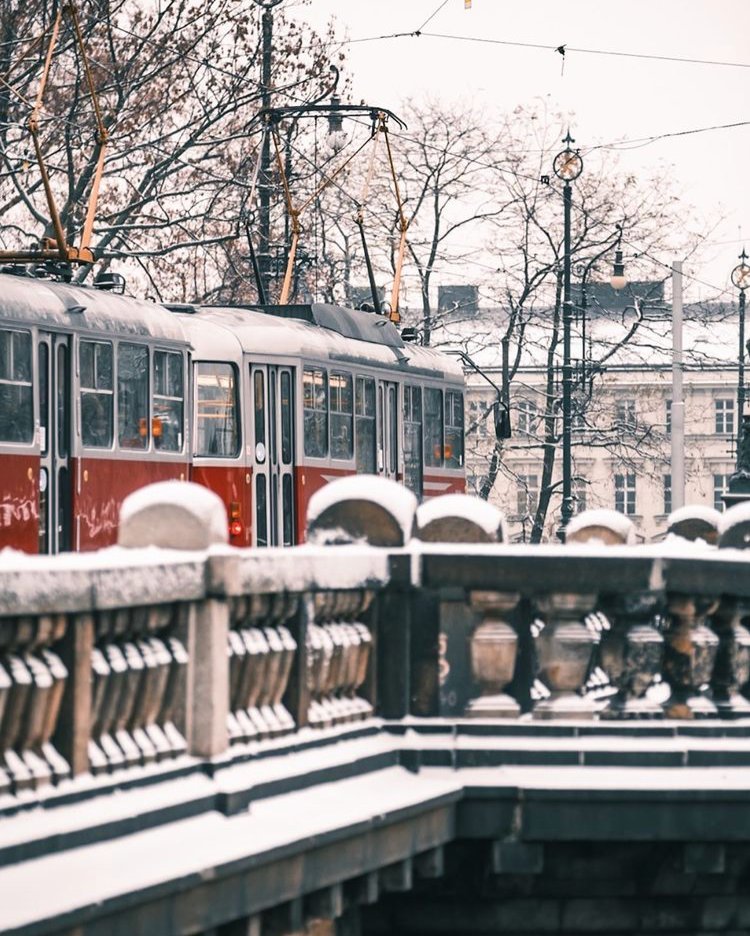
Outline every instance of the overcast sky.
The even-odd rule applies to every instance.
[[[566,0],[473,0],[467,11],[464,0],[312,0],[307,8],[287,2],[287,11],[321,28],[335,16],[341,37],[354,40],[423,30],[421,37],[384,38],[348,43],[347,50],[356,103],[360,99],[396,110],[402,97],[428,95],[474,102],[487,108],[507,111],[545,95],[552,107],[571,113],[571,131],[583,153],[591,146],[750,120],[748,103],[750,75],[750,0]],[[743,245],[740,232],[750,246],[750,194],[747,169],[750,158],[750,125],[658,140],[621,152],[621,165],[637,170],[669,164],[677,188],[697,210],[696,230],[723,217],[701,253],[700,262],[688,261],[690,295],[708,298],[729,287],[729,274]],[[635,57],[631,54],[737,64],[703,64]],[[505,45],[500,42],[566,47],[565,59],[553,49]],[[471,37],[492,42],[454,38]]]

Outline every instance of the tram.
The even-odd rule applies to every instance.
[[[324,304],[238,307],[165,306],[97,288],[0,272],[0,544],[35,554],[97,549],[115,543],[120,504],[131,491],[153,481],[188,478],[217,492],[227,507],[230,543],[240,546],[290,545],[303,541],[306,507],[313,493],[334,477],[367,472],[397,479],[422,498],[464,490],[464,378],[459,364],[436,351],[407,342],[386,316]]]

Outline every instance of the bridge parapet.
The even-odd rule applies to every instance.
[[[89,555],[43,558],[5,552],[0,557],[0,880],[16,861],[32,881],[34,862],[127,839],[137,857],[137,834],[175,847],[179,823],[195,820],[195,836],[211,835],[213,815],[247,820],[247,833],[195,855],[190,866],[217,883],[183,906],[175,894],[189,892],[188,878],[174,877],[180,847],[153,876],[109,884],[106,897],[85,891],[64,917],[53,893],[38,909],[16,906],[10,931],[106,933],[116,915],[147,932],[200,933],[241,919],[248,932],[299,930],[300,915],[346,916],[346,905],[376,901],[379,889],[411,890],[414,869],[434,875],[449,842],[490,841],[492,874],[540,876],[557,843],[661,838],[684,843],[687,868],[706,842],[724,868],[727,842],[750,842],[750,827],[732,806],[745,804],[743,780],[725,771],[750,767],[747,685],[750,674],[750,636],[742,621],[750,606],[750,517],[735,507],[716,524],[717,546],[676,536],[649,546],[629,545],[629,524],[600,512],[579,518],[565,547],[504,544],[502,517],[459,498],[423,509],[403,498],[388,518],[387,490],[360,486],[314,516],[319,545],[254,551],[231,548],[217,536],[183,538],[172,528],[166,548],[138,542]],[[331,798],[322,817],[314,815],[327,780],[350,784],[353,793]],[[99,810],[60,833],[60,817],[98,798]],[[136,910],[153,904],[152,878],[178,910]],[[368,518],[374,518],[388,546],[362,543]],[[276,801],[279,817],[291,809],[295,828],[265,823]],[[147,541],[155,528],[138,509],[139,527]],[[560,768],[575,769],[558,790],[554,780]],[[290,865],[310,852],[317,864]],[[629,809],[627,829],[612,817]],[[642,771],[631,787],[624,768]],[[278,877],[263,878],[259,869],[273,866]]]

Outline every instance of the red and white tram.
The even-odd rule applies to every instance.
[[[463,374],[458,364],[436,351],[406,342],[386,317],[327,305],[238,308],[163,306],[102,290],[24,276],[0,274],[0,544],[34,552],[94,549],[114,543],[120,504],[127,494],[151,481],[189,478],[218,492],[226,506],[234,545],[289,545],[302,540],[308,498],[327,481],[349,473],[374,473],[402,481],[420,497],[464,490],[463,445]]]

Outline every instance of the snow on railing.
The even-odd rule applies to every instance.
[[[498,719],[740,718],[750,716],[750,704],[742,693],[750,676],[750,634],[741,621],[750,601],[750,514],[741,506],[721,516],[683,508],[674,518],[665,542],[635,547],[628,519],[601,509],[575,518],[566,545],[508,545],[501,513],[483,502],[456,494],[421,506],[396,484],[364,477],[333,483],[311,505],[307,545],[288,549],[242,550],[227,546],[223,505],[204,488],[177,482],[155,485],[124,505],[118,546],[92,554],[34,557],[6,550],[0,554],[0,790],[13,796],[88,773],[124,776],[137,769],[160,770],[190,758],[249,757],[270,739],[305,730],[315,732],[378,715],[389,720],[408,716]]]

